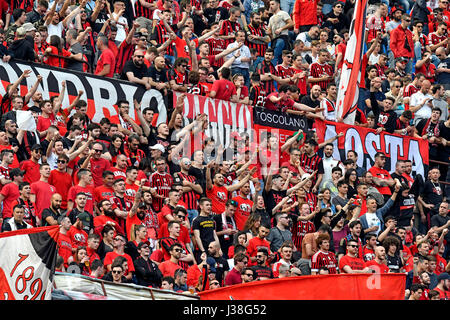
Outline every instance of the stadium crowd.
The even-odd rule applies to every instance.
[[[355,164],[360,155],[351,149],[342,162],[333,158],[334,141],[339,135],[320,144],[312,126],[315,119],[337,121],[336,102],[355,1],[245,0],[136,0],[73,0],[1,1],[0,57],[5,61],[26,61],[133,82],[148,89],[157,89],[170,100],[174,91],[183,93],[168,110],[168,122],[153,126],[158,111],[134,101],[118,101],[119,124],[104,118],[97,124],[87,117],[87,102],[81,99],[82,91],[66,110],[61,108],[66,83],[59,94],[46,101],[38,89],[42,77],[23,95],[19,87],[32,71],[26,69],[17,81],[8,85],[1,100],[0,145],[0,200],[2,204],[2,232],[41,226],[60,225],[58,271],[73,272],[118,283],[131,283],[181,292],[195,292],[264,279],[342,273],[404,273],[406,284],[405,300],[449,299],[450,295],[450,220],[447,194],[450,129],[448,106],[450,99],[450,14],[448,0],[369,0],[355,126],[428,140],[432,162],[423,176],[412,172],[413,162],[400,159],[390,173],[385,169],[386,155],[378,151],[368,172]],[[267,134],[260,140],[254,153],[254,139],[245,133],[232,132],[230,146],[224,146],[204,133],[209,121],[203,113],[187,124],[182,115],[185,93],[201,95],[307,117],[309,130],[298,131],[282,144],[276,134]],[[37,124],[37,133],[18,129],[16,111],[31,110]],[[182,153],[196,138],[201,139],[192,153]],[[138,119],[129,115],[133,103]]]

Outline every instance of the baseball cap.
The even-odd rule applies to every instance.
[[[440,282],[442,280],[450,280],[450,275],[446,272],[439,274],[437,278],[438,282]]]
[[[307,173],[304,173],[301,178],[301,181],[303,181],[309,178],[311,175]]]
[[[163,145],[159,144],[156,144],[150,147],[150,149],[154,150],[158,150],[162,152],[163,154],[165,151],[165,149]]]
[[[26,24],[25,22],[22,26],[25,30],[25,32],[34,31],[36,31],[36,29],[32,23],[28,22]]]
[[[140,32],[135,32],[133,36],[135,38],[140,38],[142,35],[142,33]]]
[[[24,37],[26,35],[26,31],[24,27],[22,26],[18,28],[16,32],[17,37]]]
[[[84,231],[85,230],[89,230],[90,228],[91,219],[90,215],[86,212],[81,212],[83,213],[78,214],[77,219],[78,219],[82,222]]]
[[[19,169],[19,168],[15,168],[9,171],[11,172],[9,174],[11,178],[14,178],[16,176],[23,176],[25,172],[25,171]]]
[[[36,150],[43,150],[43,149],[42,145],[38,144],[34,144],[31,148],[31,151]]]
[[[137,247],[139,250],[145,245],[150,246],[150,245],[149,241],[143,241],[139,243]]]
[[[212,273],[216,273],[216,267],[215,269],[216,262],[214,258],[210,257],[207,258],[207,263],[209,266],[210,267],[209,271]]]

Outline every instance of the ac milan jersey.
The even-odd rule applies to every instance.
[[[257,67],[257,68],[256,72],[261,75],[268,74],[278,75],[274,65],[273,66],[272,62],[266,62],[264,59]],[[267,95],[275,91],[274,81],[273,80],[270,80],[266,81],[261,81],[262,85],[263,85]]]
[[[337,261],[334,253],[332,252],[326,252],[319,250],[312,256],[311,261],[311,271],[314,272],[318,272],[320,268],[326,267],[329,271],[329,274],[337,274],[338,267],[337,265]]]
[[[194,191],[192,190],[187,192],[183,192],[182,199],[183,202],[186,203],[188,210],[197,210],[198,208],[197,199],[199,198],[198,194]],[[197,184],[197,180],[194,176],[185,174],[181,172],[177,172],[176,175],[179,176],[175,178],[176,183],[177,182],[181,182],[184,180],[186,180],[194,184]]]
[[[252,105],[256,107],[264,107],[267,94],[264,88],[260,85],[256,86],[252,86],[250,89],[249,96],[250,102],[252,102]]]
[[[266,50],[268,45],[267,44],[260,41],[257,43],[251,42],[247,40],[245,43],[249,48],[250,49],[256,49],[257,55],[257,56],[264,57],[265,53]],[[262,27],[260,26],[256,29],[252,24],[248,24],[248,35],[254,35],[260,37],[265,37],[266,33]]]
[[[297,222],[293,224],[292,231],[292,239],[294,243],[294,244],[298,250],[301,250],[303,238],[307,233],[311,233],[315,232],[315,228],[314,224],[310,221],[297,221]]]
[[[431,45],[435,45],[445,40],[448,37],[445,34],[441,36],[440,36],[435,32],[428,34],[428,39],[431,44]]]
[[[333,67],[327,63],[323,64],[317,62],[310,65],[310,77],[313,78],[320,78],[326,76],[333,76],[334,72]],[[320,86],[323,91],[325,91],[326,90],[328,85],[332,80],[323,80],[325,81],[321,81],[314,83]]]
[[[208,43],[210,52],[209,51],[209,55],[215,56],[220,54],[221,53],[225,50],[227,46],[226,45],[225,40],[216,38],[210,38],[205,41]],[[221,59],[214,60],[212,66],[215,67],[220,67],[224,62],[223,58],[219,58]]]
[[[241,27],[239,23],[237,22],[233,22],[229,20],[225,20],[222,24],[222,27],[219,33],[220,35],[224,35],[227,36],[235,33],[236,31],[241,30]],[[230,43],[234,42],[234,39],[228,39],[226,40],[225,41],[225,47],[227,47]]]
[[[156,193],[164,197],[164,198],[159,198],[153,197],[153,206],[155,211],[159,212],[163,205],[165,197],[168,198],[171,187],[173,183],[173,178],[170,174],[166,173],[161,174],[158,172],[154,172],[149,178],[150,185],[152,188],[156,188]]]

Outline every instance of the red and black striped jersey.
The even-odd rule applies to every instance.
[[[189,84],[188,88],[187,89],[187,93],[198,95],[207,96],[209,92],[209,90],[206,86],[199,83],[197,84]]]
[[[183,85],[188,84],[188,73],[187,71],[183,74],[174,69],[169,69],[167,72],[167,78],[169,81],[174,80],[177,85]]]
[[[173,182],[173,178],[170,174],[166,173],[161,174],[156,171],[150,175],[149,180],[151,188],[156,188],[156,193],[164,197],[164,198],[158,198],[154,197],[152,203],[154,208],[156,212],[160,211],[164,203],[164,199],[165,198],[168,198],[170,189],[171,189]]]
[[[314,224],[310,221],[298,221],[292,225],[292,239],[294,243],[294,244],[298,250],[301,250],[302,246],[302,242],[304,237],[307,233],[311,233],[315,232],[315,228]]]
[[[419,39],[420,45],[421,43],[421,47],[422,57],[425,52],[426,48],[426,46],[430,45],[429,44],[428,37],[426,35],[422,34],[420,34]]]
[[[184,255],[185,254],[189,254],[189,252],[186,248],[184,244],[184,243],[179,242],[178,239],[176,239],[169,237],[164,238],[160,239],[160,247],[164,255],[164,260],[169,260],[170,256],[169,249],[173,244],[178,243],[182,246]],[[187,271],[188,267],[189,267],[188,263],[179,260],[178,265],[182,268]]]
[[[257,56],[264,57],[268,44],[264,43],[254,43],[247,40],[246,40],[245,44],[247,45],[249,49],[255,48],[257,52]],[[253,35],[261,37],[265,37],[266,33],[264,29],[260,26],[256,29],[252,24],[248,24],[248,31],[247,35]]]
[[[202,10],[202,1],[200,0],[191,0],[190,2],[193,8],[197,9],[198,10]]]
[[[258,86],[251,86],[249,94],[249,98],[252,103],[253,107],[264,107],[265,101],[267,94],[265,90],[261,85],[256,85]]]
[[[410,83],[404,88],[403,95],[404,99],[405,97],[409,97],[411,96],[415,93],[419,91],[419,88],[415,87],[414,84]]]
[[[221,53],[227,48],[225,40],[212,37],[206,40],[204,40],[208,43],[210,51],[208,55],[215,56]],[[218,67],[222,66],[224,62],[224,58],[222,58],[212,61],[212,66],[214,67]]]
[[[329,270],[329,274],[337,274],[338,266],[337,260],[335,254],[332,252],[326,252],[319,250],[312,256],[311,261],[311,271],[314,272],[318,272],[320,268],[325,267]]]
[[[313,78],[320,78],[324,76],[333,76],[334,72],[333,67],[327,63],[321,64],[317,62],[310,65],[310,77]],[[325,80],[323,81],[315,82],[315,84],[319,85],[323,91],[326,91],[328,84],[333,80]]]
[[[198,201],[199,195],[194,191],[192,190],[187,192],[183,192],[182,199],[182,200],[187,206],[188,210],[197,210],[198,206],[197,199]],[[196,184],[197,180],[194,176],[185,174],[181,172],[177,172],[176,174],[175,181],[180,182],[184,180],[186,180],[192,183]]]
[[[155,40],[159,45],[161,45],[165,42],[166,42],[169,37],[169,33],[162,22],[160,22],[160,23],[156,25],[152,34],[151,39],[151,40]],[[172,44],[167,47],[166,50],[166,55],[173,56],[175,56],[174,47],[175,43],[173,41]]]
[[[116,195],[115,194],[113,198],[111,198],[113,205],[113,209],[117,208],[122,211],[129,212],[131,209],[133,204],[126,199],[125,197],[121,198]],[[120,227],[126,232],[126,219],[114,215],[113,219],[117,222]]]
[[[305,172],[310,174],[314,172],[315,170],[319,171],[316,173],[318,174],[324,173],[322,158],[316,154],[315,154],[311,157],[310,157],[305,153],[303,153],[300,157],[300,164],[302,168]]]
[[[225,20],[222,24],[222,27],[219,33],[219,35],[223,35],[227,36],[233,34],[237,31],[242,29],[239,23],[237,22],[233,22],[228,19],[229,20]],[[231,43],[235,41],[234,39],[228,39],[223,41],[225,41],[225,48]]]
[[[153,20],[153,10],[142,5],[140,1],[141,0],[137,0],[135,3],[135,17],[143,17],[151,20],[152,18]],[[144,2],[149,3],[149,4],[155,2],[152,0],[143,0]]]
[[[269,73],[274,75],[278,75],[278,74],[275,67],[272,63],[273,62],[266,62],[264,59],[257,67],[257,68],[256,72],[261,75],[267,74]],[[273,80],[269,80],[267,81],[260,81],[263,85],[267,95],[275,91],[274,81]]]
[[[307,190],[305,195],[306,197],[306,202],[309,204],[311,212],[312,211],[314,211],[317,205],[318,199],[316,195],[311,191],[309,193]]]
[[[27,12],[33,11],[32,10],[34,6],[34,1],[32,0],[11,0],[9,5],[9,11],[12,13],[14,9],[21,8],[19,9],[23,9]]]
[[[130,43],[131,44],[128,44],[125,39],[120,45],[118,49],[119,49],[116,59],[116,64],[115,73],[121,73],[124,65],[127,61],[131,60],[132,56],[133,55],[135,50],[135,46]]]
[[[283,79],[291,77],[296,73],[292,67],[285,67],[281,64],[280,64],[275,67],[275,68],[279,77]]]

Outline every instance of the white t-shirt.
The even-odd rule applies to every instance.
[[[120,43],[124,40],[126,39],[126,34],[125,27],[123,27],[128,25],[127,19],[124,17],[122,16],[118,18],[116,26],[117,26],[117,34],[115,40],[116,41]],[[117,14],[113,12],[112,15],[112,19],[116,19],[117,15]]]
[[[372,231],[378,235],[380,231],[381,227],[381,222],[379,218],[377,217],[376,213],[371,213],[367,212],[366,214],[366,218],[368,223],[368,227],[370,228],[374,226],[378,226],[378,228],[376,231]]]
[[[269,21],[269,27],[274,37],[279,36],[275,34],[275,30],[276,30],[283,27],[288,23],[286,21],[290,18],[289,14],[281,10],[280,11],[272,16]],[[288,31],[287,29],[282,31],[279,35],[288,35]]]
[[[49,43],[50,42],[50,38],[52,35],[56,35],[61,38],[62,36],[63,29],[63,25],[62,21],[55,25],[51,23],[47,26],[48,30],[48,36],[46,41]]]

